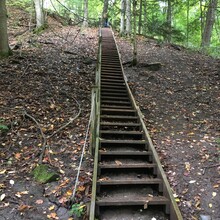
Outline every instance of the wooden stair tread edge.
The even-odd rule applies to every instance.
[[[163,196],[159,196],[147,197],[149,196],[144,197],[140,197],[134,200],[132,197],[132,200],[129,200],[129,197],[123,198],[124,199],[115,198],[114,200],[114,197],[108,198],[110,197],[105,197],[103,198],[98,196],[96,202],[97,205],[102,206],[111,206],[128,205],[143,205],[147,204],[152,205],[168,205],[170,202],[171,201],[167,198]]]
[[[142,178],[144,179],[139,179],[135,178],[137,179],[130,179],[114,180],[99,180],[98,179],[97,184],[102,185],[134,185],[139,184],[141,185],[146,184],[144,185],[150,184],[148,185],[155,184],[161,184],[162,182],[162,180],[160,179],[146,179]]]
[[[127,139],[123,140],[125,139],[121,140],[113,140],[115,139],[111,140],[105,139],[104,138],[100,138],[100,143],[117,143],[132,144],[144,144],[148,143],[147,140],[144,139],[140,140],[125,140]]]
[[[145,164],[124,164],[120,165],[114,164],[100,164],[97,166],[101,169],[122,169],[126,168],[130,169],[135,168],[155,168],[156,166],[156,164],[154,163],[147,163]]]
[[[128,156],[132,155],[137,156],[135,155],[139,156],[143,156],[152,155],[152,152],[148,151],[136,151],[138,150],[134,151],[107,151],[99,150],[99,154],[102,155],[122,156]]]

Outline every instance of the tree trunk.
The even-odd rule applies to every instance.
[[[131,34],[131,0],[126,0],[126,34],[129,35]]]
[[[208,5],[208,10],[206,16],[206,20],[204,29],[202,39],[202,45],[201,43],[202,48],[206,48],[210,46],[211,37],[214,23],[215,21],[215,14],[217,6],[217,4],[218,0],[210,0],[209,7]]]
[[[43,9],[43,0],[34,0],[35,9],[36,19],[36,27],[39,28],[43,27],[45,24],[44,14]]]
[[[8,42],[7,25],[7,18],[6,1],[4,0],[0,0],[0,57],[6,57],[10,55],[11,54],[11,50],[10,50]]]
[[[147,0],[144,0],[144,17],[143,30],[144,35],[146,35],[147,31]]]
[[[120,34],[121,36],[124,35],[125,27],[125,0],[121,0],[121,15],[120,30]]]
[[[170,44],[171,40],[172,25],[172,13],[171,4],[171,0],[168,0],[167,16],[167,34],[166,38],[167,42],[169,42]]]
[[[134,18],[133,25],[133,58],[132,65],[135,66],[137,65],[137,49],[136,34],[137,25],[136,22],[137,24],[136,20],[137,14],[136,8],[137,4],[136,0],[133,0],[133,20]]]
[[[102,24],[108,23],[108,8],[109,0],[104,0],[104,3],[102,15]]]
[[[200,0],[200,22],[201,28],[200,26],[201,30],[201,38],[202,40],[204,26],[204,22],[203,11],[202,0]]]
[[[84,12],[83,25],[81,26],[85,27],[88,27],[88,0],[84,0]]]
[[[190,4],[189,6],[189,0],[187,0],[187,26],[186,26],[187,28],[186,33],[187,31],[186,35],[187,45],[188,48],[189,42],[189,8]]]
[[[139,34],[141,34],[142,20],[142,0],[140,0],[140,5],[139,18],[138,31]]]

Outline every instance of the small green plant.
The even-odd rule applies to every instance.
[[[0,124],[0,131],[5,132],[7,132],[9,130],[8,126],[4,125],[5,124]]]
[[[75,215],[77,217],[81,217],[84,213],[85,209],[84,211],[85,205],[77,204],[73,204],[71,208],[70,213],[71,215]]]

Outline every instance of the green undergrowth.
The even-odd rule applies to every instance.
[[[79,218],[83,216],[85,212],[85,205],[77,204],[73,204],[70,210],[70,214]]]

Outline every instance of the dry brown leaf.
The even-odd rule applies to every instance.
[[[5,185],[1,183],[0,185],[0,189],[5,188],[7,187]]]
[[[21,153],[16,153],[14,157],[18,160],[22,159],[21,158]]]
[[[60,219],[56,216],[58,215],[54,212],[49,214],[46,216],[50,219]]]
[[[18,209],[20,212],[25,211],[33,207],[34,206],[29,206],[27,205],[23,204],[19,206]]]
[[[122,162],[118,161],[120,160],[115,160],[115,162],[118,166],[122,165]]]
[[[78,189],[78,191],[82,192],[85,191],[85,186],[79,186]]]
[[[35,203],[38,204],[43,204],[44,201],[42,199],[38,199],[38,201],[37,199]]]
[[[214,186],[213,184],[213,188],[219,188],[219,184],[215,184]]]
[[[103,177],[105,178],[100,178],[99,180],[100,182],[105,181],[107,181],[111,179],[108,177]]]

